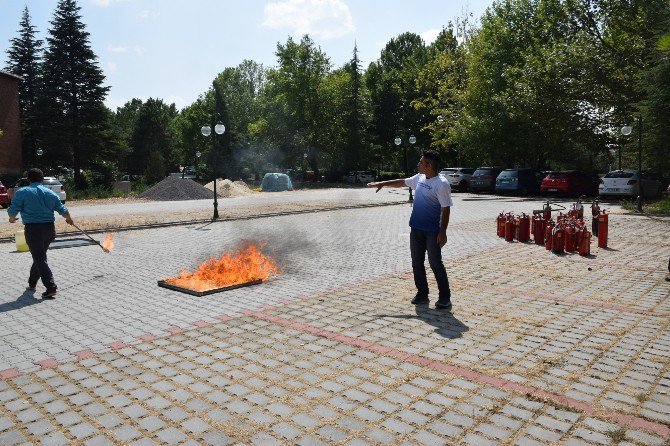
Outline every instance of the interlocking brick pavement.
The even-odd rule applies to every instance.
[[[414,293],[407,255],[406,220],[409,208],[398,206],[288,218],[276,217],[268,224],[248,220],[243,226],[217,225],[205,234],[190,228],[144,231],[119,238],[119,250],[95,266],[91,251],[62,254],[80,270],[57,274],[64,290],[54,302],[4,308],[0,318],[12,328],[30,319],[31,327],[0,333],[12,348],[0,351],[7,366],[0,381],[0,444],[361,444],[618,444],[665,445],[670,437],[670,352],[669,287],[664,280],[669,244],[662,239],[667,223],[624,215],[612,216],[610,250],[593,248],[594,258],[551,254],[539,246],[505,242],[495,236],[495,214],[512,203],[472,198],[460,200],[462,214],[455,212],[445,256],[454,296],[453,314],[407,303]],[[155,287],[156,276],[162,279],[210,245],[220,250],[244,234],[273,243],[286,263],[283,275],[266,284],[199,299]],[[66,290],[65,284],[86,275],[103,277]],[[23,337],[31,330],[53,330],[54,336]],[[657,245],[635,236],[636,231],[659,236]],[[527,211],[537,204],[517,201]],[[47,359],[41,368],[26,364]],[[2,258],[17,255],[0,251]]]

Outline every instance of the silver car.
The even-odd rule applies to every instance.
[[[43,180],[42,185],[50,189],[58,195],[62,203],[66,203],[67,195],[63,185],[57,178],[53,177],[44,177],[44,182]],[[13,187],[8,189],[8,193],[10,201],[13,197],[16,191],[21,188],[29,185],[30,181],[26,178],[21,178]]]
[[[661,196],[663,190],[662,183],[657,179],[652,177],[646,172],[642,171],[641,176],[639,170],[627,169],[610,171],[604,177],[600,179],[599,190],[599,196],[604,197],[616,197],[620,196],[631,197],[638,197],[640,189],[640,183],[642,183],[642,190],[645,197]]]

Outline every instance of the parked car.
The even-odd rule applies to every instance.
[[[599,190],[599,196],[604,197],[622,196],[629,197],[637,197],[639,194],[640,182],[642,182],[642,189],[644,196],[662,196],[663,188],[661,181],[653,177],[649,173],[642,171],[641,176],[639,170],[628,169],[610,171],[604,177],[600,179]]]
[[[352,171],[343,177],[344,181],[351,183],[367,183],[375,181],[375,171]]]
[[[465,191],[470,190],[470,182],[471,178],[474,173],[475,169],[473,168],[447,168],[438,173],[443,176],[448,180],[452,190]]]
[[[560,194],[568,196],[591,195],[596,195],[598,192],[598,179],[595,177],[585,172],[577,170],[564,171],[549,172],[542,181],[541,186],[541,192],[543,195],[548,194]]]
[[[53,177],[44,177],[43,186],[47,187],[56,193],[59,197],[62,203],[66,203],[67,195],[63,185],[57,178]],[[8,193],[10,202],[14,195],[17,190],[30,184],[29,180],[26,178],[20,178],[17,182],[12,188],[9,188]]]
[[[0,182],[0,205],[3,209],[8,207],[10,202],[10,201],[7,188],[4,186],[2,182]]]
[[[495,191],[495,181],[497,177],[503,169],[500,167],[479,167],[474,172],[470,180],[470,188],[472,192],[491,191]]]
[[[518,169],[503,169],[496,179],[495,188],[495,192],[501,194],[508,193],[513,193],[525,196],[531,194],[538,194],[540,191],[540,185],[544,177],[543,173],[533,169],[523,168]]]

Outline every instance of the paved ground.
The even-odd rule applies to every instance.
[[[554,255],[533,244],[507,243],[495,236],[495,217],[501,210],[531,211],[538,202],[463,194],[457,196],[444,255],[453,290],[453,313],[408,304],[414,293],[408,256],[408,205],[387,206],[120,233],[116,235],[116,250],[108,256],[94,246],[49,252],[61,290],[56,300],[45,302],[23,291],[28,255],[12,252],[14,245],[0,244],[3,284],[0,311],[0,444],[193,444],[298,445],[581,444],[670,445],[670,285],[664,280],[669,250],[668,222],[614,214],[608,250],[592,246],[593,258]],[[199,298],[156,287],[156,282],[236,245],[242,238],[266,242],[284,271],[269,283]],[[403,199],[388,193],[386,201]]]

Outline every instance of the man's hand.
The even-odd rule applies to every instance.
[[[437,240],[440,247],[441,249],[447,242],[447,237],[446,233],[438,233]]]
[[[69,217],[66,217],[65,219],[66,223],[70,225],[74,225],[74,224],[73,220]]]
[[[379,182],[369,182],[371,183],[367,183],[367,187],[375,187],[377,188],[376,193],[380,191],[383,186],[384,185]]]
[[[15,223],[17,221],[17,217],[15,216],[10,215],[8,216],[9,218],[9,223]]]

